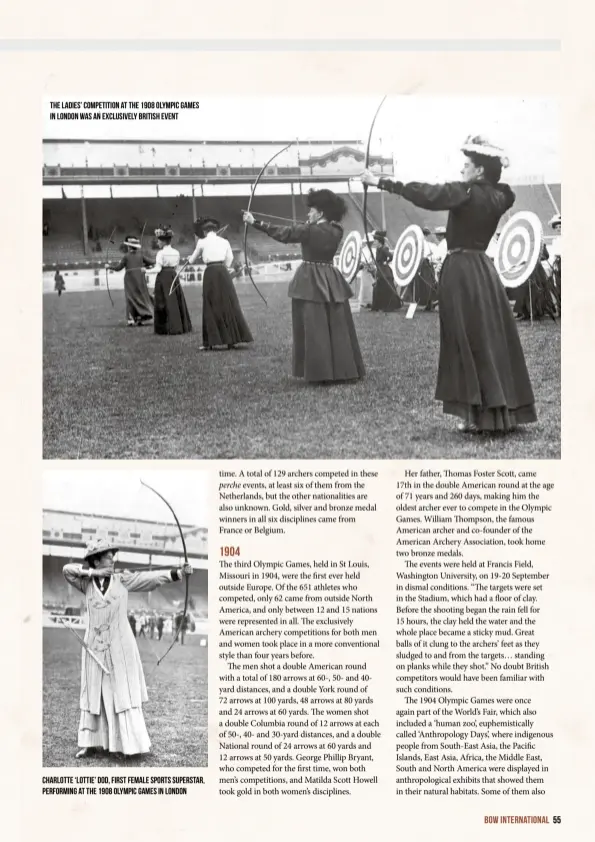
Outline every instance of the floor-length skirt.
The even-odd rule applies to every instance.
[[[149,752],[151,747],[150,739],[146,727],[142,707],[133,708],[117,713],[115,709],[113,692],[110,675],[103,674],[101,688],[101,706],[99,714],[93,714],[88,711],[81,711],[78,735],[78,745],[82,748],[99,748],[111,752],[118,752],[128,755],[140,754]]]
[[[210,263],[205,269],[203,277],[203,318],[202,323],[203,343],[204,347],[227,346],[234,346],[238,344],[253,342],[253,338],[249,327],[243,314],[234,285],[228,270],[223,263]]]
[[[337,302],[315,302],[292,298],[293,347],[293,376],[301,378],[308,382],[326,382],[354,380],[364,377],[365,369],[358,341],[349,301]]]
[[[440,328],[440,354],[436,394],[436,399],[442,401],[444,412],[462,418],[465,422],[475,424],[479,430],[507,432],[517,425],[536,421],[533,392],[515,320],[505,291],[493,265],[485,253],[476,251],[461,251],[447,256],[442,269],[439,288]]]
[[[178,270],[167,267],[161,270],[156,278],[154,296],[155,303],[154,318],[154,325],[155,333],[173,335],[192,332],[192,325],[182,286],[178,277],[173,291],[170,291]]]
[[[153,318],[153,309],[152,304],[144,274],[141,269],[133,269],[125,272],[124,282],[124,286],[126,302],[126,314],[128,319],[133,319],[138,322],[148,321]]]
[[[378,272],[374,289],[371,308],[374,311],[392,312],[402,308],[402,301],[396,289],[393,278],[393,274],[390,266],[385,265],[381,265]]]

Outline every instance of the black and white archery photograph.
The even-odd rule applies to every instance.
[[[43,150],[44,458],[49,459],[559,459],[561,430],[561,194],[558,102],[548,97],[392,96],[198,97],[196,103],[144,101],[144,121],[127,101],[46,103]]]
[[[154,471],[138,478],[134,471],[46,471],[43,482],[42,572],[43,606],[43,766],[48,767],[204,767],[208,765],[207,719],[208,691],[208,510],[206,474],[195,471]]]

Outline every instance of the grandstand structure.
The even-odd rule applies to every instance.
[[[145,229],[144,250],[148,257],[158,248],[153,233],[157,226],[169,223],[175,231],[174,245],[185,259],[194,248],[193,221],[200,215],[215,216],[226,229],[237,262],[244,266],[242,210],[246,207],[257,175],[267,160],[291,141],[281,139],[277,141],[119,141],[45,140],[43,144],[43,270],[94,270],[98,276],[105,263],[109,248],[110,263],[119,257],[118,247],[126,235],[139,235]],[[322,140],[296,141],[268,166],[261,180],[251,209],[272,222],[306,218],[307,210],[305,199],[308,189],[328,187],[345,198],[348,210],[343,222],[346,234],[353,229],[363,233],[361,185],[349,181],[362,171],[365,158],[363,142],[351,139],[332,141]],[[421,210],[402,200],[371,189],[368,198],[369,227],[386,229],[391,245],[410,223],[432,228],[446,223],[446,214]],[[534,177],[513,185],[517,198],[512,212],[529,209],[538,215],[549,238],[548,220],[561,210],[561,186]],[[249,239],[249,260],[256,265],[299,258],[299,247],[283,245],[252,228]],[[394,178],[393,153],[371,155],[369,165],[377,173]],[[114,245],[109,245],[109,237],[115,229]],[[200,276],[194,273],[188,280],[197,280]]]
[[[183,560],[183,549],[176,524],[90,513],[45,509],[43,513],[42,533],[43,549],[43,592],[44,626],[53,628],[60,623],[59,617],[76,627],[84,625],[84,597],[65,582],[62,572],[65,563],[82,561],[87,542],[101,537],[120,547],[117,559],[116,569],[158,569],[176,566]],[[208,533],[206,528],[181,523],[189,558],[194,570],[190,580],[189,603],[194,622],[194,632],[207,635],[208,601]],[[177,582],[147,593],[129,593],[129,606],[133,612],[154,612],[169,617],[180,609],[180,602],[183,597],[183,583]]]

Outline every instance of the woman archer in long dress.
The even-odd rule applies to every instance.
[[[192,324],[185,297],[178,273],[178,269],[180,262],[180,252],[171,246],[173,238],[173,230],[168,226],[164,226],[155,230],[159,248],[155,261],[158,272],[155,282],[154,294],[155,310],[154,325],[155,333],[162,335],[175,335],[192,332]]]
[[[128,326],[140,326],[150,323],[153,319],[153,309],[143,269],[152,267],[153,263],[142,255],[142,246],[140,240],[134,236],[127,236],[124,241],[125,254],[116,266],[106,265],[106,270],[112,272],[118,272],[125,269],[124,284],[127,322]]]
[[[195,221],[196,247],[189,260],[189,264],[195,264],[201,258],[206,267],[203,276],[202,350],[211,350],[216,347],[223,347],[229,350],[240,344],[253,342],[252,334],[243,313],[230,272],[234,262],[233,253],[229,241],[218,235],[220,225],[218,221],[209,217],[201,217]]]
[[[128,620],[128,592],[149,592],[161,586],[181,580],[184,575],[191,575],[192,567],[188,564],[166,571],[115,571],[115,556],[119,549],[102,538],[88,545],[85,555],[88,567],[72,563],[64,566],[63,574],[69,584],[81,592],[85,597],[88,622],[82,653],[80,704],[81,711],[78,731],[79,759],[99,750],[131,756],[149,752],[151,745],[143,714],[142,706],[148,699],[143,669],[134,634]]]
[[[361,176],[363,182],[403,197],[420,208],[449,211],[447,230],[448,253],[442,266],[439,285],[440,351],[436,396],[443,404],[443,411],[461,419],[457,428],[463,432],[510,432],[518,425],[536,421],[535,400],[517,328],[504,288],[486,250],[502,216],[514,203],[515,195],[508,185],[500,183],[502,168],[507,163],[502,152],[480,136],[468,138],[461,150],[465,156],[461,181],[442,184],[406,183],[377,177],[368,171]]]
[[[372,311],[392,312],[396,311],[402,307],[401,298],[395,286],[392,269],[390,264],[391,258],[391,253],[386,241],[386,231],[374,231],[372,235],[375,248],[375,280],[371,307]]]
[[[265,222],[256,221],[251,213],[244,211],[244,222],[253,226],[279,242],[301,244],[302,260],[289,286],[288,294],[292,301],[293,352],[293,376],[303,378],[306,382],[329,383],[357,380],[364,376],[365,370],[349,302],[354,293],[332,261],[343,237],[343,228],[340,223],[346,212],[346,205],[341,197],[326,189],[309,191],[307,199],[308,210],[308,223],[297,222],[289,226],[280,226]]]
[[[562,260],[561,221],[561,214],[556,214],[549,223],[556,235],[551,243],[549,251],[550,253],[550,264],[553,270],[554,287],[557,304],[558,315],[561,316],[561,264]]]

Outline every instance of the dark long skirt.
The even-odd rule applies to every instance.
[[[301,378],[308,382],[330,382],[354,380],[364,377],[365,369],[358,341],[349,301],[337,302],[314,302],[293,298],[292,303],[293,345],[293,376]]]
[[[232,346],[242,343],[249,343],[253,342],[252,334],[243,314],[234,285],[228,270],[223,264],[209,264],[205,269],[203,277],[203,314],[202,327],[203,343],[204,347],[225,346]]]
[[[125,272],[124,282],[124,286],[126,302],[126,312],[127,318],[137,321],[148,321],[153,318],[153,308],[144,274],[141,269],[133,269]]]
[[[442,401],[444,411],[476,425],[479,430],[507,432],[517,425],[537,421],[534,397],[517,328],[506,293],[492,263],[483,252],[458,252],[447,257],[442,268],[439,287],[440,329],[440,355],[436,393],[436,399]]]
[[[154,296],[155,303],[154,318],[154,325],[155,333],[170,335],[192,332],[192,325],[183,290],[179,278],[172,293],[170,291],[178,270],[168,267],[161,270],[156,278]]]
[[[381,265],[377,273],[376,282],[374,287],[371,308],[372,311],[394,312],[402,307],[402,302],[394,283],[393,274],[389,265]]]
[[[557,312],[557,304],[554,283],[547,275],[540,261],[528,280],[515,290],[515,299],[514,314],[525,320],[532,319],[539,319],[546,315],[555,320]]]

